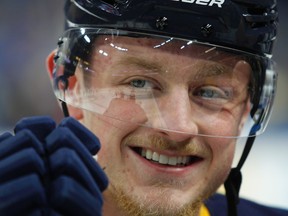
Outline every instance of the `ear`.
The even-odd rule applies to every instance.
[[[53,75],[53,71],[55,67],[54,58],[56,50],[53,50],[48,56],[46,60],[46,68],[49,76],[52,81]],[[77,119],[78,120],[82,120],[83,118],[83,111],[80,109],[73,107],[69,105],[67,105],[68,111],[69,111],[69,115]],[[76,81],[77,80],[73,80],[74,85]]]
[[[55,50],[51,52],[48,56],[46,60],[46,68],[48,72],[50,78],[52,78],[53,70],[55,66],[54,62],[54,58],[56,50]]]

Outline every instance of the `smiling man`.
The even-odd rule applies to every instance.
[[[15,135],[5,134],[1,136],[2,160],[0,181],[5,183],[0,189],[6,201],[0,204],[0,212],[5,215],[21,213],[40,215],[65,215],[170,216],[259,215],[288,215],[285,211],[260,205],[238,198],[241,181],[240,171],[256,136],[264,132],[272,108],[277,78],[271,58],[271,53],[276,34],[277,20],[277,10],[275,1],[244,1],[239,0],[213,1],[152,1],[148,0],[106,1],[73,0],[65,3],[66,29],[58,43],[58,49],[48,57],[48,66],[55,94],[62,106],[66,118],[56,127],[54,121],[45,117],[27,118],[16,124]],[[235,148],[240,138],[247,140],[243,154],[237,166],[232,169]],[[223,195],[213,195],[224,182],[227,204]],[[27,190],[29,196],[13,197],[17,191]],[[15,188],[11,193],[3,188]],[[12,209],[18,203],[22,203],[18,209]],[[19,165],[19,158],[26,162]]]
[[[132,38],[125,36],[113,36],[113,30],[110,35],[99,35],[93,42],[90,59],[79,61],[75,70],[76,83],[69,91],[65,90],[67,102],[81,108],[81,115],[70,112],[71,116],[82,116],[81,121],[99,137],[102,147],[98,155],[98,160],[111,182],[105,194],[104,214],[115,215],[123,210],[123,215],[127,211],[134,215],[148,215],[153,212],[157,215],[192,215],[197,215],[202,201],[212,194],[226,178],[230,171],[235,145],[235,137],[239,136],[241,128],[247,118],[250,108],[248,89],[251,72],[251,67],[239,56],[228,53],[218,48],[178,39],[150,37]],[[94,30],[85,32],[89,38],[93,38]],[[56,77],[63,76],[62,71]]]

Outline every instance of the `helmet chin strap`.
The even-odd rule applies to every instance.
[[[61,105],[64,116],[65,117],[69,117],[70,115],[69,116],[69,111],[67,105],[64,101],[60,100]]]
[[[228,209],[227,208],[228,214],[228,216],[237,216],[237,205],[239,202],[239,195],[240,187],[242,182],[242,178],[241,169],[251,149],[253,144],[256,137],[256,135],[251,133],[250,134],[250,135],[247,139],[245,146],[240,159],[236,167],[231,169],[230,173],[224,184],[225,189],[226,193],[226,197]]]

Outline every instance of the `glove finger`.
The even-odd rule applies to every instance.
[[[12,134],[8,132],[6,132],[0,135],[0,143],[4,140],[12,136]]]
[[[34,135],[42,142],[43,142],[48,134],[52,132],[51,131],[55,129],[56,125],[55,121],[51,118],[47,116],[33,116],[35,117],[24,118],[19,121],[16,125],[14,129],[15,135],[24,129],[27,129],[33,132]]]
[[[78,155],[72,150],[67,148],[63,148],[58,150],[51,155],[49,159],[50,171],[52,179],[54,179],[62,175],[69,176],[82,185],[93,195],[96,196],[101,193],[99,189],[94,180],[90,174],[89,170],[88,170],[80,159]],[[105,175],[103,171],[102,175]]]
[[[38,176],[34,174],[28,175],[0,185],[0,215],[25,215],[29,212],[36,208],[41,208],[45,206],[47,202],[45,192]]]
[[[96,181],[98,186],[101,191],[105,190],[108,184],[108,180],[102,169],[78,138],[67,128],[65,127],[58,127],[46,138],[46,142],[47,152],[50,154],[54,152],[56,150],[63,147],[66,147],[74,150],[82,161],[85,166],[86,166],[94,180]]]
[[[101,193],[96,196],[91,195],[89,192],[74,180],[72,178],[65,176],[61,176],[52,183],[51,204],[57,211],[64,215],[77,216],[81,215],[82,216],[101,216],[103,201]]]
[[[30,148],[18,152],[10,156],[5,158],[0,161],[0,183],[2,183],[11,179],[17,178],[17,177],[33,173],[37,173],[38,175],[43,176],[46,171],[44,164],[44,163],[37,153],[36,153],[34,149]]]
[[[93,156],[94,155],[99,151],[100,147],[100,143],[98,138],[89,130],[85,127],[78,121],[71,117],[69,117],[62,120],[62,121],[59,125],[59,127],[66,127],[70,129],[86,147],[90,152]]]
[[[1,142],[0,147],[0,160],[3,158],[26,148],[34,148],[36,152],[40,155],[44,155],[44,148],[43,146],[35,136],[32,132],[26,129],[24,129],[20,132],[18,132],[18,134],[14,136],[7,136],[7,138]]]

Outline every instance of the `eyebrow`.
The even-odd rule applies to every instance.
[[[199,80],[204,78],[218,76],[227,74],[231,74],[233,70],[233,69],[222,64],[220,64],[216,62],[212,63],[210,63],[202,64],[195,67],[198,67],[196,71],[197,71],[194,77],[194,80]]]
[[[195,69],[194,80],[200,80],[204,78],[218,76],[226,74],[230,74],[233,71],[232,68],[226,66],[218,63],[216,62],[212,62],[214,63],[203,63],[194,65],[193,68]],[[150,74],[163,74],[167,71],[162,64],[158,63],[158,62],[145,59],[132,56],[127,56],[117,61],[116,66],[120,65],[123,66],[123,65],[128,66],[134,66],[146,69],[149,73]]]
[[[159,74],[164,73],[165,70],[163,66],[159,63],[154,61],[148,60],[145,59],[132,56],[128,56],[121,59],[116,63],[116,66],[120,65],[131,66],[135,66],[146,69],[148,71],[153,74],[155,73]]]

